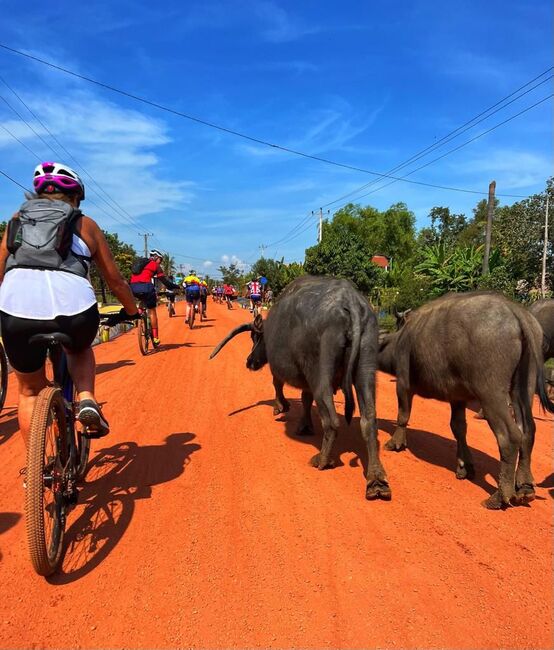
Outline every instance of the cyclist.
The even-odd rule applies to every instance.
[[[175,304],[176,296],[175,289],[172,289],[166,288],[166,297],[171,306],[172,310],[173,310],[173,314],[175,314]],[[175,285],[174,280],[174,276],[168,276],[168,280]]]
[[[206,318],[207,314],[207,307],[208,287],[207,283],[204,279],[200,279],[200,297],[201,309],[203,318]]]
[[[144,302],[145,306],[149,312],[152,328],[153,343],[156,348],[160,343],[157,310],[157,297],[153,281],[153,279],[158,279],[166,288],[175,290],[180,287],[166,278],[161,266],[161,262],[163,258],[163,254],[157,249],[150,250],[150,258],[143,267],[140,273],[134,273],[131,275],[130,282],[131,291],[136,298]]]
[[[231,285],[225,283],[223,287],[223,291],[225,299],[226,300],[228,309],[233,309],[231,300],[234,293],[234,287]]]
[[[200,298],[200,280],[196,275],[195,270],[190,270],[188,275],[184,278],[183,283],[185,290],[185,296],[187,304],[186,311],[186,322],[188,322],[190,315],[190,311],[193,307],[197,311]]]
[[[33,183],[35,194],[27,193],[27,199],[9,222],[0,245],[0,321],[5,350],[18,380],[19,388],[18,420],[22,435],[27,446],[31,418],[37,396],[47,384],[45,373],[46,345],[28,342],[34,335],[61,332],[70,337],[72,344],[66,350],[69,370],[75,385],[80,404],[77,419],[88,427],[89,437],[101,437],[109,433],[109,425],[95,398],[95,358],[91,346],[98,331],[99,315],[95,293],[88,277],[90,261],[94,261],[114,294],[122,303],[121,320],[136,319],[138,315],[132,293],[116,266],[104,235],[94,220],[82,214],[78,208],[85,195],[84,184],[75,171],[62,163],[44,162],[35,167]]]
[[[261,278],[256,278],[247,284],[250,301],[250,312],[253,312],[256,305],[261,305],[261,301],[262,297],[261,292]]]
[[[216,287],[216,300],[219,304],[223,304],[223,300],[224,290],[223,285],[219,284]]]

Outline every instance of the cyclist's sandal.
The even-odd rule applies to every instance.
[[[77,420],[86,427],[84,435],[89,438],[101,438],[109,433],[109,424],[103,416],[99,406],[94,400],[86,399],[81,401]]]

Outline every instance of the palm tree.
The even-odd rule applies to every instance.
[[[165,275],[169,276],[173,276],[176,272],[176,268],[175,259],[168,253],[164,253],[162,260],[161,265]]]

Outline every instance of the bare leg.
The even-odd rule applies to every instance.
[[[158,322],[157,309],[153,308],[148,310],[149,315],[151,322],[152,329],[156,332],[157,335],[158,331]]]
[[[20,429],[26,448],[28,447],[29,432],[31,419],[37,396],[40,392],[47,384],[44,368],[44,365],[40,370],[30,373],[21,373],[14,370],[19,384],[19,397],[18,418]]]
[[[67,356],[68,369],[77,390],[79,401],[86,399],[91,399],[95,400],[94,393],[96,365],[94,353],[91,347],[77,353],[66,350]]]
[[[474,479],[475,473],[472,458],[466,440],[467,425],[465,412],[466,406],[464,402],[451,402],[451,415],[450,426],[455,438],[457,442],[457,456],[456,477],[459,479]]]

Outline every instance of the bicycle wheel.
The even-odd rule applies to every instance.
[[[0,411],[3,407],[5,402],[7,392],[8,376],[8,366],[7,357],[3,346],[0,341]]]
[[[56,569],[61,559],[65,524],[64,471],[68,458],[68,446],[65,409],[61,391],[57,388],[49,386],[43,389],[38,396],[31,420],[27,459],[25,512],[27,532],[31,561],[36,572],[43,576],[51,575]]]
[[[146,355],[148,353],[149,343],[149,334],[148,321],[147,317],[144,315],[140,318],[137,330],[138,336],[139,348],[142,355]]]

